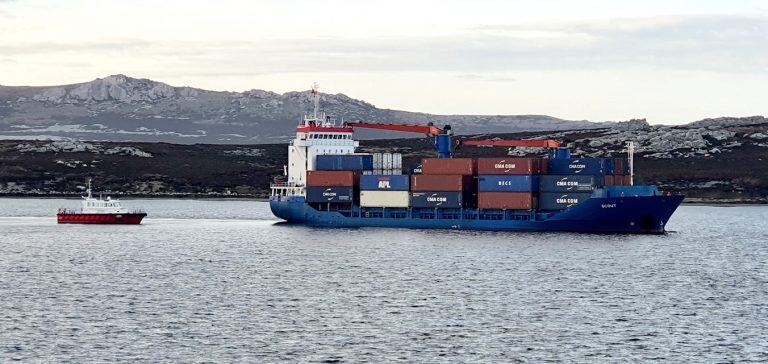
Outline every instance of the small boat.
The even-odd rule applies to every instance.
[[[92,197],[91,182],[92,181],[88,180],[87,195],[83,197],[82,206],[81,210],[71,210],[63,208],[59,209],[57,215],[57,222],[60,224],[140,224],[143,218],[148,215],[142,209],[137,209],[129,211],[124,208],[119,200],[108,197],[105,199]]]

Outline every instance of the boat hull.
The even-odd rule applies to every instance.
[[[533,212],[513,215],[501,211],[491,214],[475,209],[463,209],[445,219],[438,211],[432,215],[418,214],[411,210],[405,210],[398,217],[384,216],[385,210],[379,209],[383,214],[372,214],[370,210],[354,208],[350,211],[318,211],[307,204],[302,196],[273,196],[270,200],[270,207],[276,216],[289,222],[317,227],[337,227],[341,228],[362,227],[390,227],[397,228],[514,231],[609,233],[659,234],[665,232],[665,227],[671,216],[683,200],[684,196],[674,195],[669,196],[655,195],[653,196],[639,196],[593,197],[566,210],[554,213],[543,213]]]
[[[142,220],[148,214],[144,213],[132,213],[110,214],[70,213],[60,213],[56,215],[58,224],[124,224],[133,225],[140,224]]]

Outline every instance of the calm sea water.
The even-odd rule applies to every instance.
[[[657,360],[667,362],[768,362],[768,207],[682,207],[667,226],[674,232],[661,236],[639,236],[374,229],[325,230],[277,224],[263,201],[126,200],[126,205],[146,207],[150,215],[141,226],[96,226],[56,225],[53,214],[58,206],[78,207],[77,200],[0,199],[0,361],[51,362],[390,362],[515,362],[519,361],[630,362]]]

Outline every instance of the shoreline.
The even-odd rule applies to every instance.
[[[238,196],[197,194],[172,194],[154,195],[132,194],[106,193],[101,193],[105,198],[106,196],[129,200],[130,199],[173,199],[184,200],[188,199],[193,200],[217,200],[250,201],[269,202],[269,197],[237,195]],[[0,195],[0,199],[21,199],[25,198],[44,199],[81,199],[83,194],[67,194],[63,193],[55,194],[33,194],[17,193],[9,194],[5,193]],[[98,196],[98,193],[93,194]]]
[[[176,199],[183,200],[187,199],[194,200],[219,200],[269,202],[269,197],[241,195],[234,196],[229,195],[189,194],[154,194],[150,195],[140,194],[103,193],[104,196],[118,197],[122,199]],[[685,205],[704,205],[721,206],[768,205],[768,199],[754,198],[756,199],[722,199],[700,198],[686,198],[682,204]],[[0,199],[19,199],[26,198],[49,199],[80,199],[82,194],[67,194],[63,193],[49,194],[13,193],[0,194]]]

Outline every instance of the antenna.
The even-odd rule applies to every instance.
[[[87,181],[87,198],[90,199],[92,198],[91,182],[91,178],[88,178]]]
[[[634,184],[634,155],[633,157],[634,151],[634,144],[632,141],[628,141],[627,144],[628,160],[629,164],[630,184],[632,187]]]
[[[312,88],[312,92],[314,104],[314,119],[316,123],[318,119],[319,100],[319,96],[318,92],[319,86],[317,82],[314,82]]]

